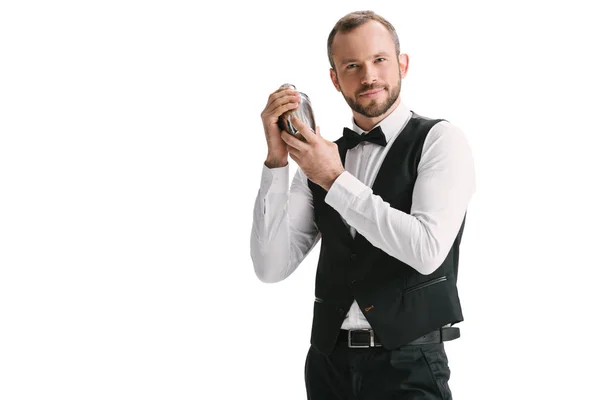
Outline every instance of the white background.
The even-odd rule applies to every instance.
[[[0,399],[305,399],[303,372],[310,331],[317,247],[290,278],[273,286],[261,283],[254,275],[249,248],[252,209],[266,152],[260,116],[270,92],[288,81],[310,96],[323,137],[335,141],[350,118],[349,108],[330,83],[325,38],[337,20],[350,11],[370,8],[390,20],[397,28],[403,50],[412,58],[402,89],[403,102],[422,115],[450,120],[465,131],[475,157],[478,187],[471,203],[461,250],[459,285],[465,318],[461,339],[447,344],[455,399],[595,398],[597,391],[597,337],[598,219],[598,43],[600,33],[589,1],[432,2],[428,1],[250,2],[120,1],[2,1],[0,14]]]

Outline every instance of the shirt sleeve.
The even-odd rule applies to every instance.
[[[446,257],[458,233],[467,209],[468,204],[475,190],[475,174],[472,154],[464,133],[450,123],[444,121],[437,124],[430,130],[424,143],[414,188],[410,215],[393,208],[379,196],[373,194],[372,189],[347,172],[342,173],[332,185],[325,199],[326,203],[338,211],[343,218],[372,244],[388,254],[409,265],[423,275],[431,274],[439,267]]]
[[[314,220],[314,214],[312,202],[312,193],[308,185],[307,178],[299,167],[289,187],[289,164],[284,167],[270,169],[263,165],[261,184],[255,201],[251,237],[251,256],[257,277],[263,282],[272,283],[283,280],[291,275],[320,239],[320,235]]]

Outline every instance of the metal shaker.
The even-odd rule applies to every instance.
[[[296,109],[290,110],[281,115],[278,120],[278,124],[281,129],[286,131],[290,134],[301,140],[306,141],[300,132],[295,128],[291,122],[291,116],[295,116],[310,127],[314,132],[316,129],[314,114],[309,97],[305,93],[299,92],[300,98],[300,104]],[[288,83],[281,85],[281,88],[289,88],[296,89],[294,85]]]

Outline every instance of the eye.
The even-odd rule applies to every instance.
[[[352,69],[357,67],[357,64],[350,64],[345,68],[348,69]]]
[[[377,57],[376,62],[381,62],[387,60],[384,58],[378,58]]]

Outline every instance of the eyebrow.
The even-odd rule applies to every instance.
[[[371,57],[374,58],[379,58],[382,56],[389,57],[389,54],[386,52],[378,52]],[[351,58],[353,59],[342,59],[342,64],[345,64],[357,62],[359,60]]]

